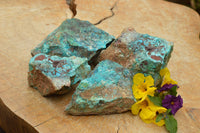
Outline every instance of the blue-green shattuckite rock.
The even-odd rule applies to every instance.
[[[133,73],[130,72],[129,69],[125,68],[121,65],[115,62],[108,60],[106,60],[101,62],[97,65],[93,71],[91,71],[87,78],[81,81],[79,85],[78,85],[74,94],[73,94],[71,102],[67,105],[66,112],[73,115],[83,115],[98,114],[102,114],[119,113],[124,112],[130,110],[131,106],[134,104],[135,100],[133,96],[131,86],[132,88],[132,79]]]
[[[166,67],[171,55],[171,53],[173,49],[173,43],[160,38],[151,36],[147,34],[142,34],[138,33],[132,28],[126,28],[121,34],[107,49],[102,51],[99,57],[99,61],[101,61],[107,59],[114,61],[131,70],[131,72],[136,73],[142,73],[146,75],[152,75],[155,80],[155,84],[157,85],[161,82],[161,78],[159,74],[160,70],[165,67]]]
[[[72,18],[74,19],[68,19],[63,22],[57,29],[47,36],[48,37],[44,40],[34,49],[31,52],[33,56],[37,54],[42,53],[49,55],[55,55],[63,57],[68,57],[72,56],[83,57],[87,58],[89,60],[97,54],[103,49],[104,49],[115,39],[114,36],[110,35],[106,32],[94,26],[94,25],[87,21],[83,21],[78,19]]]
[[[29,63],[29,71],[28,75],[29,85],[35,88],[44,96],[50,95],[53,94],[62,94],[69,91],[70,90],[72,85],[74,85],[87,76],[91,70],[90,66],[88,65],[87,58],[83,58],[74,56],[68,57],[51,56],[44,54],[38,54],[31,58],[31,59]]]

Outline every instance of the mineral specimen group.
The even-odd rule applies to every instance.
[[[76,19],[67,19],[40,44],[36,48],[32,50],[32,57],[29,64],[29,85],[39,90],[40,93],[44,96],[55,94],[61,94],[70,90],[73,85],[77,85],[76,89],[69,104],[67,105],[66,112],[73,115],[107,114],[114,113],[120,113],[129,110],[135,101],[135,99],[132,93],[132,84],[133,86],[132,78],[135,73],[143,73],[145,76],[152,75],[157,86],[161,83],[161,79],[159,73],[162,68],[166,67],[173,49],[173,44],[163,39],[144,34],[137,33],[133,28],[126,28],[115,41],[113,36],[100,29],[97,28],[92,24],[87,21],[83,21]]]
[[[61,94],[66,92],[71,89],[71,86],[77,83],[81,80],[87,75],[91,68],[88,64],[93,65],[93,61],[95,61],[95,57],[113,41],[115,38],[104,31],[95,27],[94,25],[87,21],[82,21],[78,19],[68,19],[62,23],[57,29],[47,36],[47,38],[43,41],[31,52],[33,57],[30,61],[29,66],[29,85],[39,90],[39,91],[43,96],[54,94]]]

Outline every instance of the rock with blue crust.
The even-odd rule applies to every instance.
[[[72,87],[74,85],[86,77],[91,70],[90,66],[88,65],[87,58],[83,58],[74,56],[68,57],[51,56],[44,54],[38,54],[31,58],[31,59],[29,63],[29,70],[28,77],[29,85],[37,89],[43,96],[47,96],[53,94],[62,94],[68,92]]]
[[[159,72],[162,68],[166,67],[171,55],[171,53],[173,49],[173,43],[160,38],[151,36],[147,34],[144,34],[138,33],[132,28],[128,28],[124,30],[123,31],[119,37],[114,41],[112,43],[107,49],[102,51],[100,55],[98,60],[101,61],[107,59],[114,61],[131,70],[131,72],[136,73],[142,73],[147,76],[148,75],[152,75],[155,80],[156,85],[160,84],[161,80],[161,78],[159,74]]]
[[[92,24],[90,22],[81,20],[74,18],[70,19],[68,19],[63,22],[57,29],[47,36],[45,40],[44,40],[34,49],[33,49],[31,53],[33,56],[37,54],[42,53],[49,55],[55,55],[63,57],[68,57],[72,56],[83,57],[88,59],[88,61],[90,60],[103,49],[105,49],[115,38],[111,35],[104,31],[96,27]]]
[[[125,68],[121,65],[115,62],[108,60],[107,60],[100,62],[95,68],[95,69],[91,71],[87,78],[81,81],[77,87],[75,93],[73,94],[71,102],[68,104],[65,111],[70,114],[75,115],[83,115],[100,114],[104,114],[119,113],[124,112],[130,110],[131,106],[133,105],[135,101],[134,97],[132,93],[132,79],[133,73],[131,73],[129,69]]]

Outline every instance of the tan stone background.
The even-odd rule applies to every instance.
[[[152,124],[146,124],[140,120],[138,116],[134,116],[129,112],[120,114],[97,116],[75,116],[65,115],[63,111],[66,105],[71,98],[72,92],[63,96],[44,98],[35,90],[29,87],[27,81],[28,63],[31,56],[30,51],[38,44],[51,32],[60,25],[62,21],[72,16],[65,0],[1,0],[0,3],[0,97],[7,106],[16,114],[26,121],[41,133],[75,133],[79,132],[88,133],[112,133],[116,132],[121,133],[130,133],[134,132],[138,133],[149,132],[155,133],[166,132],[165,127],[158,127]],[[178,81],[180,88],[178,92],[184,98],[184,106],[175,116],[178,122],[178,133],[195,133],[200,132],[200,42],[199,38],[200,26],[200,16],[193,10],[184,6],[160,0],[76,0],[77,8],[77,13],[76,18],[87,20],[104,30],[117,37],[124,28],[130,26],[134,27],[139,33],[147,33],[151,35],[163,38],[174,43],[174,51],[171,59],[168,65],[173,79]],[[99,20],[103,20],[98,24]],[[1,126],[2,121],[0,121]]]

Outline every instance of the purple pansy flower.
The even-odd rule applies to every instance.
[[[183,105],[183,100],[179,94],[178,97],[171,95],[166,95],[164,99],[162,101],[162,106],[168,109],[171,109],[171,112],[174,116],[175,114]]]
[[[179,88],[176,84],[166,84],[162,86],[158,91],[159,93],[163,91],[167,91],[171,89],[172,87],[177,86]]]

